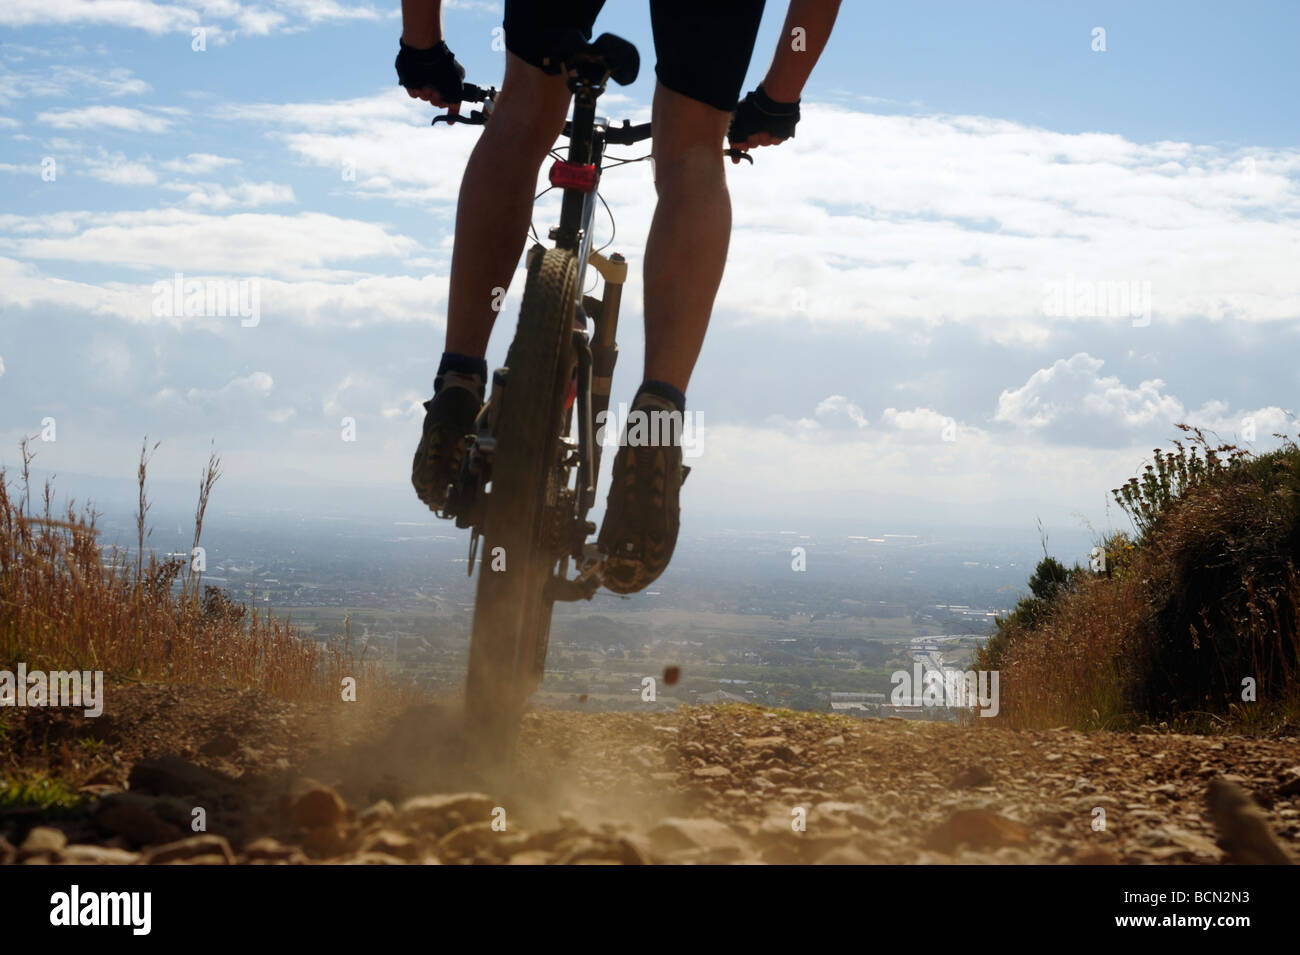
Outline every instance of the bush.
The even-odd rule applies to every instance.
[[[980,668],[1001,670],[1002,711],[1011,722],[1028,726],[1061,725],[1118,727],[1163,720],[1197,728],[1230,723],[1250,729],[1291,726],[1300,713],[1300,450],[1289,438],[1279,450],[1256,456],[1230,445],[1211,446],[1200,431],[1183,428],[1193,436],[1191,446],[1156,455],[1156,463],[1113,493],[1134,524],[1138,537],[1115,533],[1101,543],[1107,557],[1101,574],[1075,568],[1062,579],[1058,564],[1042,561],[1030,582],[1031,591],[979,653]],[[1256,701],[1243,700],[1243,681],[1254,681]]]
[[[1017,634],[1032,630],[1053,614],[1064,596],[1072,592],[1086,571],[1078,566],[1067,568],[1058,560],[1046,555],[1038,564],[1028,582],[1030,595],[1022,599],[1008,616],[995,618],[995,632],[976,652],[977,668],[984,670],[1000,670],[1004,656]]]

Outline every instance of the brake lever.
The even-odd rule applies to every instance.
[[[723,151],[724,156],[730,158],[735,162],[741,159],[748,161],[751,165],[755,162],[748,152],[735,147],[731,147]]]
[[[431,125],[437,125],[440,121],[452,125],[458,124],[475,125],[486,125],[486,120],[481,110],[474,110],[467,116],[456,114],[439,114],[433,118]]]

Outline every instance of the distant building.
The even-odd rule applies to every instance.
[[[720,690],[708,693],[700,694],[697,698],[699,703],[707,704],[728,703],[738,702],[743,703],[748,701],[745,697]]]
[[[933,719],[933,715],[924,706],[914,705],[885,705],[880,708],[880,714],[885,717],[897,717],[916,720]]]
[[[876,693],[832,692],[830,696],[830,707],[832,712],[861,717],[867,717],[879,715],[886,698],[885,694]]]

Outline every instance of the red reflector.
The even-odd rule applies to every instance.
[[[551,167],[549,174],[549,181],[554,186],[566,189],[575,189],[579,191],[588,193],[594,191],[598,177],[597,170],[594,164],[577,164],[562,160],[556,160]]]

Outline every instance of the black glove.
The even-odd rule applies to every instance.
[[[400,50],[395,62],[399,84],[409,89],[433,88],[447,104],[462,102],[463,95],[463,81],[467,71],[455,58],[444,42],[439,42],[433,49],[422,50],[411,47],[399,40]]]
[[[770,99],[760,86],[746,96],[738,105],[733,113],[728,131],[728,140],[733,143],[743,142],[758,133],[766,133],[773,138],[786,139],[795,137],[795,127],[800,117],[799,102],[789,103],[779,103]]]

